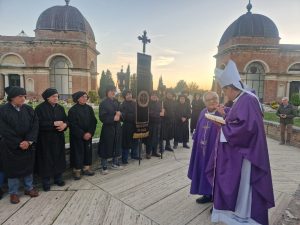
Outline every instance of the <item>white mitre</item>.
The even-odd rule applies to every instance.
[[[241,81],[240,75],[237,68],[235,63],[231,60],[229,60],[224,70],[223,70],[216,68],[215,70],[215,74],[217,81],[221,87],[222,88],[228,85],[232,85],[241,90],[243,90],[243,88],[240,81]]]

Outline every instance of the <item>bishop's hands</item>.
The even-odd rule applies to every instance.
[[[67,126],[67,124],[62,121],[54,121],[54,125],[56,129],[57,130],[61,132],[62,131],[64,131]]]
[[[184,123],[187,119],[188,118],[183,117],[182,116],[181,121]]]
[[[114,121],[118,122],[119,120],[120,122],[121,112],[120,111],[116,111],[114,118]]]
[[[221,104],[216,107],[217,112],[219,112],[222,116],[223,118],[226,114],[224,108],[225,110],[225,106]]]

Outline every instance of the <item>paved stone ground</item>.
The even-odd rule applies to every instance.
[[[74,181],[67,173],[66,186],[62,187],[53,186],[49,192],[40,192],[40,197],[31,199],[21,194],[21,202],[16,205],[10,204],[8,194],[0,202],[0,224],[25,225],[43,225],[52,224],[63,225],[72,224],[128,225],[210,225],[210,204],[202,205],[197,204],[195,200],[198,196],[189,195],[190,181],[186,176],[189,162],[190,150],[179,148],[174,153],[166,152],[163,159],[155,158],[148,160],[144,159],[139,167],[137,160],[132,162],[121,171],[111,170],[108,175],[101,175],[98,168],[94,177],[85,177],[79,181]],[[300,149],[287,146],[279,146],[277,141],[268,139],[275,197],[277,206],[269,211],[271,225],[299,225],[300,190],[296,191],[299,187],[300,181]],[[96,170],[100,165],[94,164]]]

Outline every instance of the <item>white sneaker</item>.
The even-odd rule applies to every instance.
[[[112,164],[111,167],[112,169],[117,170],[122,170],[123,168],[123,166],[117,165],[116,164]]]
[[[108,170],[106,169],[102,169],[101,174],[103,175],[107,175],[108,174]]]

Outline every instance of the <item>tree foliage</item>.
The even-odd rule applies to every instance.
[[[300,94],[298,93],[293,93],[291,97],[291,101],[290,101],[293,105],[298,106],[300,106]]]
[[[186,82],[183,80],[179,80],[181,81],[178,81],[174,89],[174,90],[176,93],[180,93],[185,90],[187,90],[188,87]]]
[[[110,70],[105,71],[107,72],[102,71],[100,80],[100,84],[98,93],[101,99],[105,97],[106,86],[107,87],[109,85],[114,85],[114,84]]]

